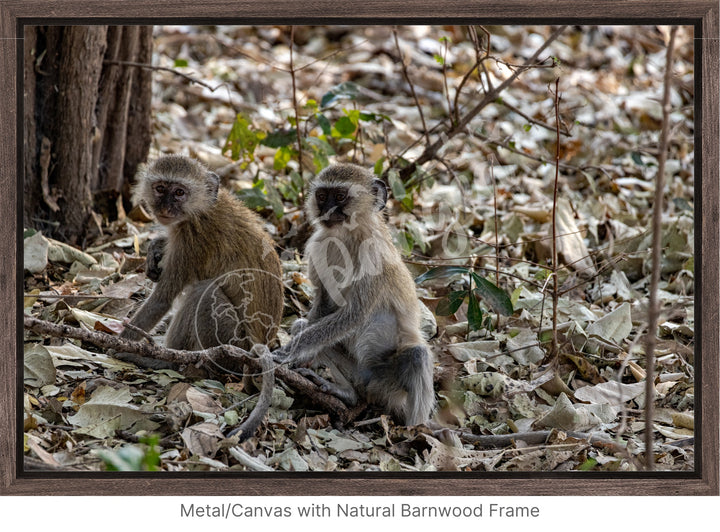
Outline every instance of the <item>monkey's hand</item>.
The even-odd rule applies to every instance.
[[[289,349],[290,345],[286,345],[275,350],[272,353],[273,360],[278,364],[290,364],[293,358],[291,349]]]
[[[286,345],[277,349],[272,353],[274,361],[279,364],[291,364],[296,357],[293,356],[293,339]],[[308,320],[303,318],[297,318],[291,327],[291,335],[294,340],[308,325]]]
[[[167,239],[166,237],[158,237],[150,242],[147,253],[146,262],[146,276],[154,282],[158,282],[159,279],[162,272],[162,268],[160,265],[161,259],[163,258]]]
[[[291,336],[295,336],[299,334],[308,326],[309,322],[306,318],[297,318],[293,323],[291,327]]]
[[[309,368],[300,368],[296,371],[298,373],[317,385],[323,393],[329,394],[335,396],[348,406],[355,406],[358,402],[358,397],[356,393],[352,388],[346,389],[326,379],[318,374],[313,370]]]

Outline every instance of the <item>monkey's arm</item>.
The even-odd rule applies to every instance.
[[[160,264],[165,252],[165,248],[167,241],[167,237],[158,237],[150,242],[147,252],[146,263],[146,276],[151,280],[155,282],[159,281],[162,271]]]
[[[322,317],[311,323],[309,321],[303,324],[304,328],[292,337],[289,343],[273,353],[276,360],[280,362],[288,362],[299,365],[311,361],[319,351],[335,345],[351,334],[363,324],[371,309],[364,308],[360,302],[350,301],[332,313]]]
[[[171,308],[172,303],[175,298],[182,290],[185,283],[173,278],[169,275],[166,275],[161,278],[150,296],[137,312],[130,322],[134,326],[143,330],[149,332]],[[142,337],[138,332],[134,331],[126,327],[121,336],[133,340],[138,340]]]

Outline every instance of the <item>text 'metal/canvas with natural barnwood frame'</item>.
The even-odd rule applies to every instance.
[[[585,494],[630,495],[718,495],[718,360],[720,356],[719,271],[720,227],[718,99],[720,94],[718,83],[718,4],[712,1],[654,2],[643,0],[624,2],[551,2],[538,6],[512,0],[502,2],[426,1],[374,2],[346,7],[332,2],[316,1],[299,4],[281,0],[260,3],[220,1],[204,7],[184,0],[168,1],[131,0],[121,3],[97,1],[0,0],[1,123],[0,172],[4,194],[0,195],[0,214],[6,234],[1,255],[2,300],[15,309],[2,319],[0,375],[9,392],[0,397],[0,492],[10,494],[194,494],[331,495],[336,494],[403,495],[409,494],[496,495],[532,494],[537,495]],[[693,471],[618,472],[582,473],[576,471],[524,473],[437,472],[367,473],[242,473],[99,473],[28,471],[23,469],[23,297],[23,184],[24,178],[23,123],[23,37],[27,26],[92,24],[195,25],[215,24],[252,26],[287,25],[564,25],[678,25],[692,28],[694,52],[694,291],[695,467]]]

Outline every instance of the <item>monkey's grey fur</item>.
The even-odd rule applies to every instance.
[[[318,175],[311,185],[306,202],[308,220],[314,225],[314,233],[306,245],[309,278],[315,289],[313,303],[306,320],[298,320],[293,328],[291,341],[275,353],[276,359],[298,365],[313,363],[329,366],[338,387],[337,396],[351,404],[357,401],[358,393],[387,411],[407,425],[423,423],[429,419],[434,403],[432,355],[420,332],[420,310],[413,280],[393,243],[382,213],[387,197],[386,186],[368,171],[356,165],[344,164],[328,167]]]

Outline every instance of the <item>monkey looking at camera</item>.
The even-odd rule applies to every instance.
[[[149,247],[147,263],[148,277],[158,281],[151,295],[129,323],[148,333],[170,309],[173,302],[186,289],[185,295],[167,330],[165,345],[175,349],[197,350],[224,344],[232,344],[247,350],[257,343],[270,344],[275,339],[284,303],[281,266],[271,239],[264,230],[258,216],[246,207],[228,191],[219,188],[219,177],[198,162],[183,156],[172,155],[161,157],[141,172],[134,194],[167,230],[167,236],[153,241]],[[126,329],[122,336],[132,339],[140,339],[139,332]]]
[[[292,329],[293,337],[288,344],[274,353],[276,360],[298,365],[324,363],[331,371],[338,387],[331,392],[351,404],[356,402],[358,392],[370,402],[380,405],[408,426],[428,421],[434,404],[432,355],[420,332],[420,309],[413,280],[394,245],[382,214],[387,198],[386,185],[363,168],[349,163],[328,167],[319,174],[311,185],[306,202],[307,219],[314,225],[314,232],[306,246],[309,278],[316,290],[307,319],[298,319]]]
[[[147,260],[147,276],[157,282],[151,295],[129,322],[134,327],[149,333],[167,313],[177,298],[180,302],[165,334],[165,345],[171,349],[199,350],[224,344],[231,344],[249,351],[255,344],[271,344],[275,341],[284,303],[281,265],[272,240],[263,228],[260,219],[229,192],[219,187],[220,178],[198,162],[183,156],[171,155],[161,157],[139,173],[134,193],[135,200],[143,203],[167,231],[167,236],[155,240],[149,246]],[[128,326],[121,336],[137,341],[142,335]],[[272,378],[263,378],[263,389],[267,388],[266,381],[272,390]],[[259,403],[256,410],[261,411],[268,407]]]

